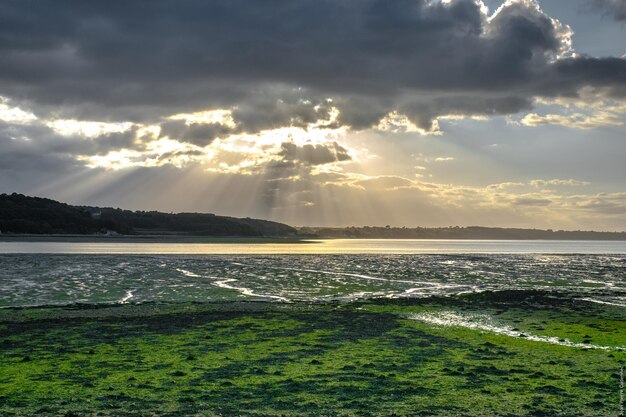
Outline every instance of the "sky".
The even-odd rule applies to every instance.
[[[5,0],[0,7],[0,192],[42,196],[74,204],[172,212],[209,212],[223,215],[265,218],[299,226],[483,226],[626,231],[626,0],[263,0],[98,1],[66,0]]]

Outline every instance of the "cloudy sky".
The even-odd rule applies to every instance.
[[[419,226],[477,225],[626,231],[626,0],[263,0],[100,1],[64,0],[8,0],[0,2],[0,192],[15,192],[48,197],[72,203],[167,211],[195,211],[273,219],[296,225],[374,225]]]

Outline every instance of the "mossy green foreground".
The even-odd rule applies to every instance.
[[[378,300],[348,303],[298,304],[239,302],[219,304],[156,304],[5,309],[0,311],[0,416],[58,415],[65,416],[234,416],[238,415],[347,416],[620,416],[620,369],[626,357],[626,316],[624,308],[590,303],[565,294],[518,292],[483,293],[455,298],[412,300]],[[432,323],[421,318],[451,316],[487,320],[491,327]],[[497,332],[499,327],[508,329],[518,336]]]

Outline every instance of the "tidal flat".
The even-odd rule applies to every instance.
[[[248,301],[163,303],[149,302],[136,304],[6,308],[0,310],[0,416],[60,415],[65,416],[269,416],[618,416],[620,412],[620,376],[626,356],[626,314],[623,307],[591,302],[565,291],[513,290],[421,298],[355,300],[343,303],[321,302],[264,302]]]

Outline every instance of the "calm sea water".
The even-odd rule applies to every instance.
[[[253,254],[420,254],[425,253],[446,254],[465,253],[469,254],[478,253],[500,254],[507,253],[542,253],[617,254],[626,254],[626,241],[609,242],[605,241],[593,241],[481,240],[436,240],[414,239],[330,239],[326,240],[311,240],[298,244],[276,243],[181,243],[164,242],[139,243],[119,241],[79,242],[0,242],[0,253],[52,253],[75,254],[236,254],[244,255]]]

